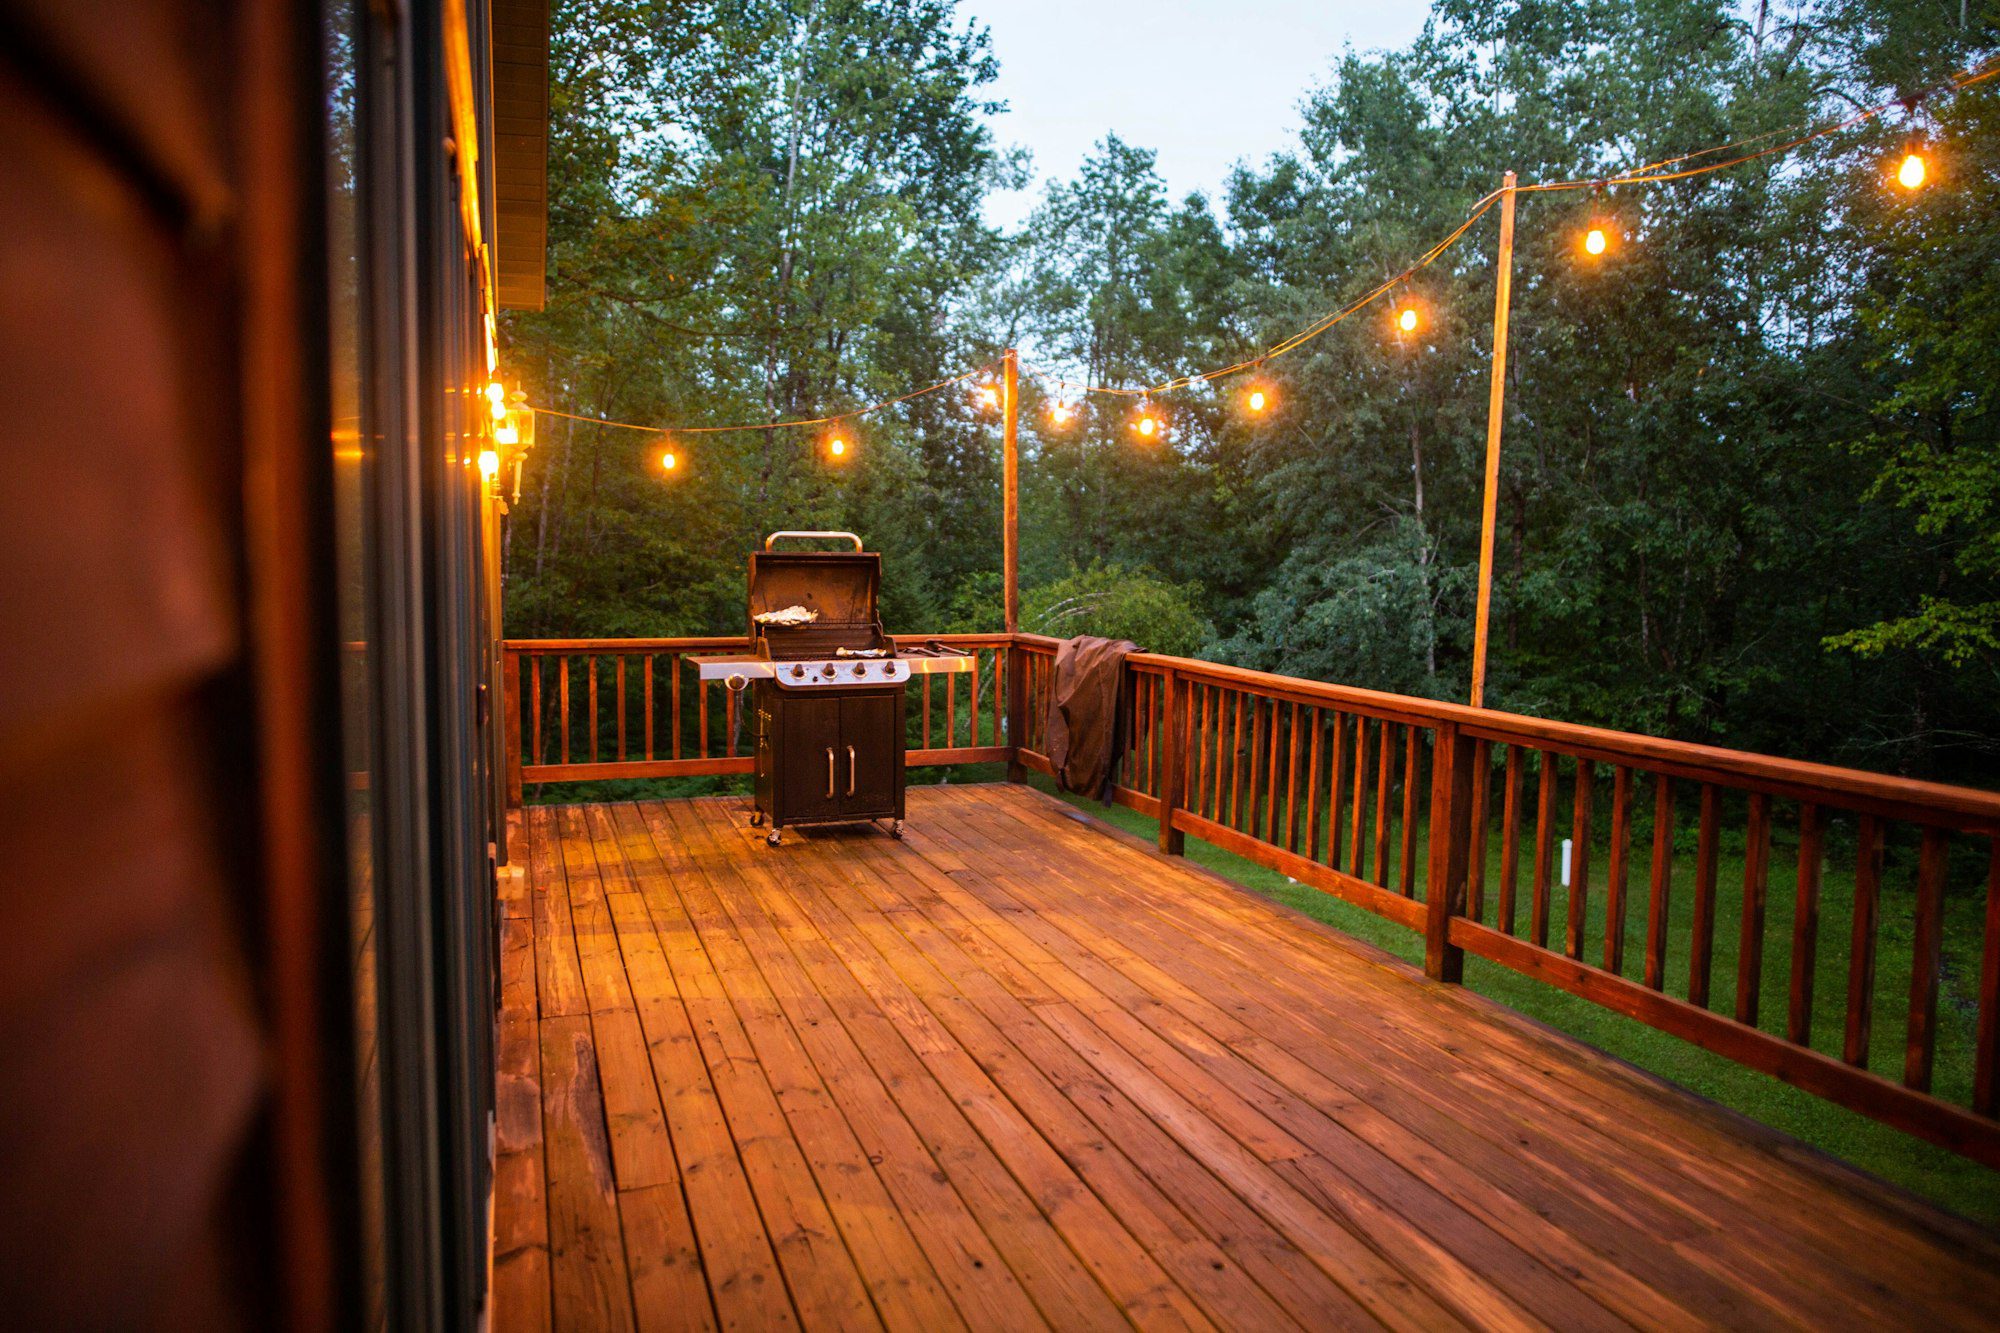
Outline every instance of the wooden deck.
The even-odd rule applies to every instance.
[[[794,833],[769,850],[736,799],[529,809],[503,884],[504,1013],[501,1027],[494,1309],[496,1328],[1087,1328],[1608,1327],[1990,1328],[2000,1301],[2000,1241],[1841,1166],[1200,870],[1105,829],[1025,787],[912,788],[908,841],[862,831]]]

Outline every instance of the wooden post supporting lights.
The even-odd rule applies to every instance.
[[[1502,186],[1500,237],[1497,263],[1496,299],[1482,511],[1479,572],[1470,698],[1472,707],[1483,707],[1489,630],[1491,589],[1502,433],[1516,197],[1516,173],[1506,171]]]
[[[1004,353],[1002,381],[1003,453],[1003,595],[1005,632],[1011,636],[1019,633],[1019,548],[1018,373],[1019,361],[1017,349],[1010,348]],[[1016,647],[1008,647],[1005,667],[1007,744],[1017,752],[1026,734],[1024,712],[1026,694],[1024,678],[1025,659]],[[1025,769],[1016,757],[1007,766],[1007,780],[1015,782],[1025,781]]]

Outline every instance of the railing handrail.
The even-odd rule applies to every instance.
[[[1259,691],[1276,697],[1323,702],[1378,717],[1453,725],[1476,738],[1553,749],[1610,763],[1631,763],[1693,779],[1755,784],[1767,792],[1966,832],[2000,833],[2000,793],[1708,745],[1316,681],[1200,660],[1137,652],[1126,660],[1137,669],[1174,670],[1185,678]],[[1046,636],[1022,634],[1019,641],[1030,648],[1053,649],[1060,641]]]

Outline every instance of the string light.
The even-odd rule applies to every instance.
[[[1927,164],[1922,153],[1913,149],[1905,153],[1896,173],[1896,180],[1904,189],[1913,191],[1921,187],[1925,183],[1927,176]]]
[[[499,380],[491,380],[487,385],[485,391],[488,400],[491,419],[496,422],[504,421],[507,413],[506,390]]]
[[[1049,413],[1052,424],[1058,427],[1067,426],[1074,415],[1074,407],[1058,398],[1050,404]]]
[[[847,454],[849,447],[848,441],[840,434],[836,433],[829,437],[827,444],[827,451],[830,457],[837,459],[841,459]]]
[[[1406,306],[1401,311],[1396,320],[1397,326],[1403,333],[1412,333],[1417,329],[1419,322],[1419,314],[1414,306]]]
[[[985,409],[996,410],[1000,407],[1000,392],[998,388],[990,384],[980,385],[977,392],[981,404]]]
[[[1133,428],[1140,436],[1150,439],[1155,437],[1161,432],[1161,422],[1149,403],[1142,403],[1138,415],[1133,423]]]
[[[1586,253],[1594,257],[1604,255],[1608,244],[1605,231],[1600,227],[1592,227],[1587,232],[1583,241],[1583,247]]]
[[[662,453],[660,461],[662,469],[668,472],[675,472],[679,466],[679,460],[676,454],[671,448]]]
[[[489,448],[481,451],[478,456],[478,467],[482,477],[489,481],[493,479],[498,473],[500,461],[498,452],[494,449]]]

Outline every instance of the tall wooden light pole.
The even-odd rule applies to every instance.
[[[1503,421],[1516,197],[1516,174],[1509,170],[1503,180],[1492,359],[1474,645],[1470,697],[1472,707],[1483,707],[1489,628],[1491,590]]]
[[[1010,347],[1004,354],[1002,394],[1003,420],[1003,575],[1005,632],[1015,634],[1019,627],[1019,575],[1018,526],[1019,522],[1018,465],[1018,352]]]

